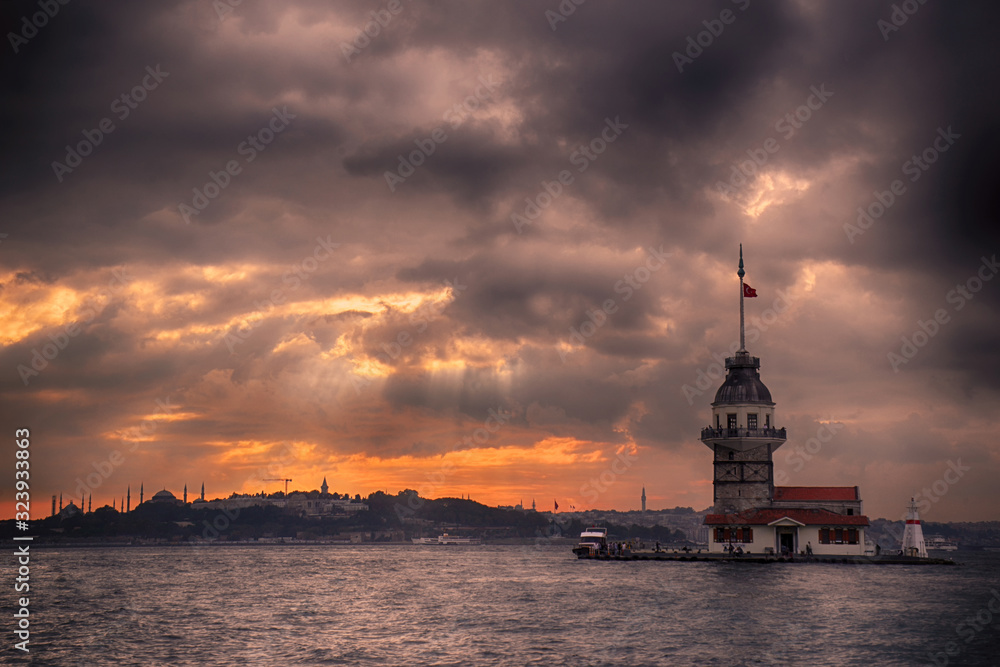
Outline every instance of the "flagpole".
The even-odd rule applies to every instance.
[[[738,274],[740,278],[740,352],[745,352],[745,336],[744,313],[744,286],[743,279],[745,275],[742,251],[742,244],[740,244],[740,254]]]

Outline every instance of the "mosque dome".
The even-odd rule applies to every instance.
[[[164,489],[155,493],[151,499],[151,501],[156,502],[165,502],[167,501],[172,502],[178,499],[170,492]]]
[[[759,374],[760,361],[758,357],[752,357],[746,351],[741,351],[734,357],[726,358],[727,377],[717,391],[713,405],[726,404],[757,403],[773,405],[770,392],[761,380]]]

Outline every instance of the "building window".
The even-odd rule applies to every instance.
[[[766,413],[765,418],[765,428],[770,428],[770,415]]]
[[[847,510],[847,514],[848,516],[852,516],[854,515],[854,511],[853,508],[848,508]]]
[[[732,461],[734,460],[734,452],[730,451],[728,455],[729,460]]]
[[[720,415],[716,414],[715,417],[715,425],[717,429],[720,428]]]
[[[719,527],[714,530],[714,541],[717,543],[728,543],[732,542],[745,543],[753,543],[753,529],[750,527],[729,527],[723,528]]]
[[[758,414],[747,414],[747,428],[751,430],[757,430],[757,422]]]
[[[727,428],[730,429],[737,429],[737,415],[730,412],[727,416],[728,425]]]
[[[859,532],[857,528],[843,529],[820,528],[819,533],[819,544],[859,544]]]

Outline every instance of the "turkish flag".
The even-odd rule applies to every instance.
[[[756,289],[755,290],[747,284],[743,282],[743,291],[744,297],[748,298],[757,297]]]

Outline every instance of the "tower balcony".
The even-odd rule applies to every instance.
[[[741,428],[718,428],[708,427],[701,430],[701,441],[708,446],[722,445],[731,449],[739,451],[745,451],[772,444],[772,451],[786,442],[786,428],[759,428],[755,429]]]

